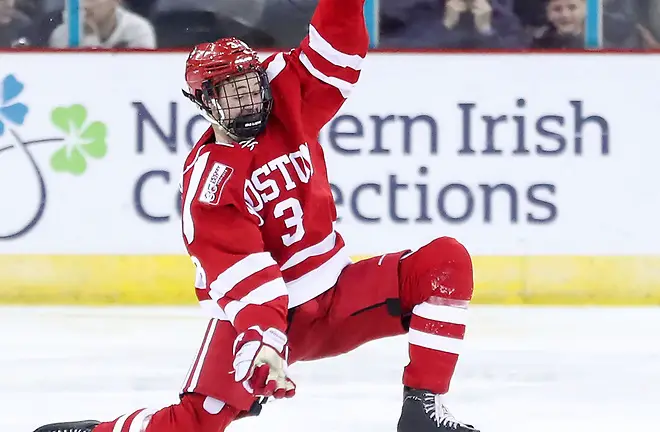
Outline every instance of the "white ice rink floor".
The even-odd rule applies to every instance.
[[[499,308],[474,306],[472,310],[464,354],[461,358],[447,404],[458,418],[475,424],[485,432],[592,432],[660,431],[660,308],[609,309],[603,308]],[[206,321],[198,308],[0,308],[0,430],[7,432],[31,432],[36,426],[53,421],[94,418],[109,420],[136,408],[165,406],[177,401],[177,392],[199,344]],[[400,371],[407,361],[406,338],[402,337],[370,343],[343,357],[310,363],[298,363],[292,369],[300,391],[294,399],[267,403],[260,418],[243,420],[231,426],[229,431],[306,432],[345,431],[356,432],[395,431],[401,403]]]

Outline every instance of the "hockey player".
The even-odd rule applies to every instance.
[[[213,124],[189,153],[182,172],[182,235],[196,270],[195,290],[201,305],[212,316],[199,350],[181,389],[179,403],[159,410],[137,409],[108,422],[86,421],[50,424],[39,428],[40,432],[222,432],[234,420],[259,413],[264,398],[292,397],[297,389],[289,374],[288,364],[341,355],[371,340],[408,333],[410,361],[403,373],[403,406],[398,425],[398,432],[472,431],[476,429],[453,418],[443,403],[456,365],[465,329],[465,312],[473,292],[473,273],[470,255],[460,243],[450,237],[437,238],[414,252],[401,250],[351,264],[342,237],[334,228],[336,211],[326,171],[323,151],[317,140],[321,128],[335,115],[357,82],[368,45],[362,0],[320,0],[307,36],[298,49],[273,55],[261,63],[256,53],[239,40],[231,38],[195,46],[187,60],[185,74],[188,88],[185,94]]]

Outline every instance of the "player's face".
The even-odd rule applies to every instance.
[[[548,19],[555,27],[560,34],[577,34],[581,33],[583,27],[585,15],[585,0],[550,0],[547,7],[547,15]]]
[[[219,91],[219,103],[224,112],[231,120],[241,116],[257,113],[261,111],[263,102],[259,75],[253,71],[243,75],[231,78],[223,83]]]

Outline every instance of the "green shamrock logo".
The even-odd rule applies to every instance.
[[[106,125],[98,121],[87,123],[87,111],[84,106],[77,104],[67,107],[59,107],[54,109],[51,114],[51,121],[56,127],[66,134],[64,145],[53,154],[50,160],[52,169],[57,172],[66,172],[76,175],[82,175],[87,170],[87,156],[99,160],[107,154],[107,145],[106,141],[107,131]]]
[[[26,235],[36,227],[44,216],[49,196],[41,166],[33,154],[33,148],[45,145],[56,145],[60,146],[50,159],[50,165],[54,171],[79,176],[87,171],[89,158],[100,159],[107,154],[107,125],[98,121],[88,122],[88,113],[85,107],[79,104],[57,107],[51,112],[51,120],[54,126],[62,132],[55,136],[40,138],[23,138],[23,130],[28,116],[32,112],[23,101],[25,84],[11,73],[0,80],[0,159],[10,152],[19,151],[25,154],[25,167],[21,166],[20,172],[27,176],[34,175],[38,188],[39,205],[35,207],[31,216],[17,226],[7,226],[0,216],[0,241],[11,241]],[[31,131],[43,129],[38,126],[27,129]],[[0,171],[0,180],[5,180]]]

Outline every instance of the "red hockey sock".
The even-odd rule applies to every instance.
[[[216,399],[193,393],[184,395],[179,404],[174,405],[158,410],[141,409],[122,416],[112,421],[102,423],[94,428],[94,432],[222,432],[238,415],[238,410]]]
[[[409,334],[409,351],[410,363],[406,366],[403,379],[404,385],[419,389],[424,389],[441,395],[448,391],[457,362],[465,332],[467,306],[472,297],[473,287],[473,272],[471,258],[464,246],[452,238],[444,237],[432,242],[402,260],[400,267],[400,284],[402,308],[407,313],[412,313]]]

